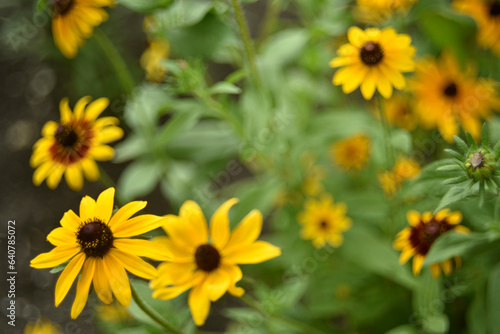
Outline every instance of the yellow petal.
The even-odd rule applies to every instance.
[[[245,292],[245,290],[244,289],[240,287],[236,287],[235,285],[229,287],[228,292],[232,295],[237,297],[241,297]]]
[[[81,119],[83,118],[85,106],[91,101],[91,97],[90,96],[86,96],[81,98],[77,101],[77,102],[74,107],[74,112],[75,116],[77,119]]]
[[[166,233],[170,236],[172,241],[176,244],[182,247],[186,252],[194,253],[195,248],[200,245],[208,243],[208,239],[203,237],[203,231],[197,231],[196,226],[185,220],[184,218],[172,215],[168,215],[163,217],[163,224],[162,226]]]
[[[421,216],[420,213],[414,210],[409,210],[407,213],[407,219],[410,225],[414,227],[415,227],[419,225],[421,220]]]
[[[203,271],[199,270],[190,275],[189,279],[182,284],[175,286],[164,288],[159,288],[154,291],[153,296],[155,298],[166,300],[174,298],[194,286],[199,285],[206,279],[207,273]],[[159,283],[155,285],[161,286]]]
[[[113,142],[122,138],[124,134],[124,132],[121,128],[113,126],[112,127],[108,127],[103,129],[99,132],[99,142],[103,144],[105,144]]]
[[[456,225],[460,223],[461,222],[463,217],[461,212],[457,211],[453,211],[447,218],[447,222],[452,225]]]
[[[47,178],[54,166],[52,162],[47,162],[41,165],[34,171],[32,180],[34,185],[38,186]]]
[[[138,257],[134,255],[123,252],[119,249],[111,248],[109,251],[109,255],[111,255],[127,270],[133,274],[139,277],[147,279],[152,279],[158,276],[158,272],[154,267]]]
[[[101,146],[96,146],[91,148],[90,152],[90,156],[96,160],[101,161],[108,161],[112,159],[114,157],[115,153],[113,148],[107,145],[99,145]]]
[[[47,186],[51,189],[56,189],[60,182],[61,178],[64,173],[66,169],[63,165],[59,165],[54,167],[54,168],[48,176],[47,179]]]
[[[55,136],[54,135],[55,133],[59,125],[59,124],[53,121],[48,121],[43,127],[41,133],[43,137]]]
[[[113,246],[122,251],[126,253],[131,254],[142,257],[147,257],[154,260],[159,261],[164,261],[172,259],[172,255],[166,246],[151,241],[139,239],[115,239],[113,242]]]
[[[144,208],[147,204],[147,202],[145,201],[134,201],[127,204],[122,207],[115,213],[111,219],[108,224],[108,226],[112,227],[112,226],[123,223],[133,215]]]
[[[76,319],[81,312],[85,306],[88,298],[90,285],[91,284],[95,269],[95,262],[94,258],[89,258],[85,263],[83,267],[81,278],[77,283],[77,287],[76,296],[71,309],[71,318]]]
[[[50,232],[47,238],[48,241],[55,246],[68,245],[74,246],[76,243],[76,237],[75,232],[62,227],[58,227]]]
[[[95,217],[95,208],[96,204],[95,200],[88,196],[86,196],[81,200],[80,207],[80,217],[82,222],[84,222]]]
[[[126,221],[120,224],[116,224],[110,227],[113,233],[114,237],[119,238],[123,238],[127,237],[136,236],[148,232],[157,228],[161,226],[163,222],[163,218],[153,215],[141,215]]]
[[[100,219],[103,223],[107,224],[109,222],[113,209],[115,189],[111,187],[101,193],[98,198],[96,202],[95,209],[95,214],[94,212],[95,217]]]
[[[215,301],[222,297],[228,289],[231,283],[231,280],[229,276],[224,270],[216,269],[208,274],[208,276],[204,283],[208,298],[212,301]]]
[[[60,108],[61,123],[63,123],[64,124],[69,122],[72,118],[72,113],[70,108],[69,107],[69,99],[66,97],[60,101],[59,109]]]
[[[106,304],[110,304],[113,300],[111,287],[110,286],[109,281],[107,277],[102,258],[96,258],[96,262],[95,273],[93,279],[93,285],[97,295],[102,302]]]
[[[263,262],[278,256],[281,254],[280,248],[274,246],[267,242],[263,241],[257,241],[250,245],[239,248],[227,254],[223,254],[223,263],[228,264],[250,264]]]
[[[363,47],[366,41],[366,34],[358,27],[350,27],[347,33],[347,36],[349,41],[354,47],[359,48]]]
[[[460,225],[456,225],[453,230],[458,233],[465,235],[469,234],[471,232],[470,229],[464,226]]]
[[[226,246],[225,247],[224,251],[227,252],[236,247],[252,244],[259,236],[261,232],[263,219],[260,211],[256,210],[252,210],[249,214],[244,217],[238,226],[234,229]]]
[[[163,262],[158,267],[159,277],[151,281],[150,285],[152,289],[157,289],[163,286],[176,285],[182,285],[186,283],[192,276],[197,269],[196,265],[193,263],[183,263]]]
[[[115,257],[114,257],[109,253],[103,257],[103,261],[105,272],[112,290],[117,300],[124,306],[129,306],[131,298],[131,292],[129,280],[125,270]]]
[[[189,250],[170,239],[169,237],[161,236],[162,237],[157,237],[152,240],[155,244],[158,244],[166,248],[171,255],[174,261],[178,263],[186,263],[194,261],[194,253],[195,249],[193,247],[190,252]]]
[[[109,104],[109,99],[105,98],[99,98],[88,105],[85,111],[85,119],[91,122],[95,121],[99,116],[107,107]]]
[[[440,266],[437,264],[432,264],[430,267],[430,269],[432,277],[436,279],[440,277]]]
[[[193,226],[199,236],[200,239],[206,241],[208,240],[208,234],[207,223],[204,215],[201,209],[197,203],[191,200],[184,202],[180,209],[179,216],[185,219],[185,221]]]
[[[34,258],[30,263],[31,267],[39,269],[46,268],[51,268],[59,265],[65,262],[77,254],[80,250],[79,245],[76,244],[72,245],[64,245],[55,247],[51,252],[43,253]]]
[[[63,215],[63,217],[60,222],[61,226],[71,231],[75,231],[76,232],[79,227],[82,220],[76,215],[74,211],[70,210]]]
[[[66,267],[62,272],[57,281],[55,289],[55,306],[57,307],[62,301],[71,287],[75,279],[78,275],[85,261],[85,257],[86,257],[84,253],[80,253],[71,260]]]
[[[366,75],[365,79],[361,85],[361,91],[363,96],[366,100],[370,100],[372,97],[375,91],[376,85],[377,80],[376,73],[372,68]]]
[[[425,257],[419,254],[418,254],[413,257],[412,267],[413,273],[415,276],[419,275],[420,272],[422,268]]]
[[[406,247],[402,252],[399,259],[399,264],[401,265],[405,263],[414,255],[415,255],[416,251],[413,247]]]
[[[85,158],[81,160],[82,169],[84,173],[86,179],[90,181],[96,181],[100,178],[100,173],[99,168],[94,160],[86,158]]]
[[[442,268],[445,275],[448,276],[451,274],[452,270],[452,261],[453,260],[449,259],[441,263]]]
[[[219,207],[213,215],[210,221],[210,237],[215,247],[219,249],[223,249],[229,239],[230,235],[230,225],[229,221],[228,212],[232,206],[238,202],[238,199],[234,198],[228,200]]]
[[[204,324],[209,313],[210,309],[210,301],[207,292],[203,289],[203,285],[198,285],[192,289],[189,295],[188,300],[188,304],[190,308],[192,315],[194,321],[197,326],[200,326]]]
[[[68,183],[69,188],[75,191],[80,191],[83,186],[83,177],[80,165],[78,164],[74,164],[69,166],[68,166],[65,172],[65,178],[67,185]]]

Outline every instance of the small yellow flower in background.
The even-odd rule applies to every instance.
[[[90,286],[92,282],[98,297],[104,304],[109,304],[113,301],[112,292],[122,305],[126,306],[130,305],[131,293],[130,285],[126,270],[137,276],[147,279],[153,279],[159,274],[155,268],[139,257],[147,257],[160,261],[168,259],[168,251],[162,247],[150,241],[130,238],[150,231],[161,226],[164,221],[162,217],[151,215],[142,215],[130,219],[130,217],[146,206],[146,202],[142,201],[131,202],[121,208],[112,216],[115,188],[109,188],[101,193],[96,201],[88,196],[83,198],[80,205],[80,217],[71,210],[66,212],[60,222],[61,226],[55,229],[47,236],[47,240],[55,246],[51,252],[40,254],[31,261],[30,265],[38,269],[55,267],[70,260],[58,279],[55,288],[55,305],[58,306],[66,296],[74,281],[81,272],[81,276],[77,282],[76,296],[71,309],[71,318],[75,319],[82,311],[87,301]]]
[[[393,14],[405,14],[404,12],[408,10],[411,6],[419,0],[357,0],[355,9],[354,10],[354,15],[357,20],[363,23],[373,24],[377,24],[388,19],[390,19]]]
[[[397,178],[395,174],[391,171],[390,171],[385,170],[378,173],[377,176],[378,181],[382,189],[388,198],[392,198],[399,190],[401,186],[401,185]]]
[[[400,155],[397,159],[392,171],[385,170],[378,173],[377,178],[381,187],[389,198],[391,198],[400,190],[402,182],[415,179],[420,174],[421,170],[420,166],[417,161],[404,155]]]
[[[395,94],[390,99],[382,101],[382,109],[384,113],[389,124],[393,125],[406,130],[411,131],[415,129],[418,123],[418,118],[413,108],[413,102],[407,95],[401,94]]]
[[[146,80],[157,83],[162,82],[165,77],[167,73],[166,68],[160,63],[164,59],[168,59],[170,51],[170,45],[165,39],[161,39],[150,40],[148,48],[144,52],[141,57],[140,62],[141,67],[145,70],[146,74]]]
[[[346,171],[355,170],[360,170],[366,165],[370,158],[371,152],[371,143],[370,138],[363,134],[359,134],[341,139],[333,143],[330,148],[330,154],[334,163]]]
[[[405,34],[397,34],[393,28],[385,28],[381,30],[374,28],[369,28],[364,31],[357,27],[351,27],[347,34],[349,43],[341,46],[337,52],[338,56],[330,61],[329,65],[334,68],[341,67],[333,76],[333,85],[342,85],[343,92],[347,94],[352,92],[360,86],[363,97],[367,100],[371,99],[376,89],[386,99],[390,98],[394,87],[400,90],[406,87],[405,77],[400,73],[413,71],[415,65],[413,60],[416,50],[411,44],[411,37]]]
[[[91,37],[95,27],[99,25],[108,18],[108,13],[101,7],[112,6],[116,0],[53,0],[52,30],[54,41],[56,45],[64,56],[68,58],[72,58],[76,57],[78,50],[85,42],[85,40]]]
[[[454,0],[452,6],[462,13],[473,17],[478,26],[478,35],[477,37],[479,45],[484,48],[490,48],[496,56],[500,56],[500,2],[496,0],[492,0],[488,1],[484,0]]]
[[[444,52],[439,60],[430,57],[418,62],[412,86],[415,97],[415,110],[418,115],[422,126],[429,128],[438,128],[444,139],[449,143],[453,143],[453,136],[459,134],[459,124],[465,130],[471,133],[474,138],[478,139],[481,132],[482,120],[488,118],[494,110],[500,111],[500,99],[498,93],[498,84],[490,79],[477,79],[477,70],[473,64],[468,64],[466,70],[462,71],[455,57],[450,52]]]
[[[304,171],[304,177],[303,182],[301,187],[304,194],[308,196],[315,196],[320,194],[324,192],[324,187],[321,181],[326,179],[327,175],[327,171],[325,166],[320,165],[316,165],[317,159],[314,153],[307,151],[301,155],[300,160],[300,165]]]
[[[471,231],[467,228],[458,224],[462,221],[462,214],[458,211],[452,212],[448,209],[442,209],[434,215],[429,211],[422,214],[413,210],[408,211],[407,215],[407,219],[410,226],[405,228],[397,235],[393,245],[395,249],[401,251],[399,262],[403,264],[413,257],[412,269],[414,275],[419,275],[426,256],[434,242],[442,235],[451,230],[459,233],[466,234]],[[432,276],[436,278],[440,276],[441,267],[445,275],[449,275],[452,270],[452,258],[441,263],[431,264],[430,268]],[[456,257],[457,268],[461,263],[460,257]]]
[[[238,264],[252,264],[266,261],[280,255],[281,250],[267,242],[257,240],[261,232],[263,220],[262,215],[258,210],[252,210],[231,233],[228,212],[238,200],[234,198],[222,204],[211,217],[209,230],[204,215],[197,203],[187,200],[180,208],[179,216],[171,215],[165,216],[165,222],[162,226],[168,236],[155,238],[155,242],[170,251],[172,258],[158,266],[159,277],[150,282],[150,287],[155,290],[152,297],[166,300],[171,299],[190,289],[188,303],[195,323],[199,326],[204,324],[210,310],[210,304],[220,298],[227,292],[238,297],[244,294],[244,290],[240,287],[236,287],[236,283],[242,279],[242,272]]]
[[[24,334],[57,334],[61,333],[61,331],[58,325],[46,319],[40,318],[34,323],[31,322],[26,324],[25,328],[24,329]]]
[[[43,137],[35,143],[30,161],[31,167],[36,169],[33,175],[33,183],[38,186],[46,179],[49,188],[55,189],[58,185],[63,174],[65,175],[66,182],[71,189],[77,191],[83,187],[83,173],[88,180],[95,181],[99,179],[100,173],[95,160],[104,161],[112,159],[114,155],[114,149],[106,144],[117,140],[123,137],[123,130],[116,126],[120,121],[115,117],[103,117],[98,120],[99,116],[109,104],[109,100],[105,98],[100,98],[89,104],[91,98],[87,96],[82,98],[76,103],[73,114],[69,107],[67,98],[62,99],[60,105],[61,123],[50,121],[45,124],[41,132]]]
[[[115,303],[108,305],[103,305],[101,304],[96,306],[96,314],[99,319],[103,321],[112,323],[119,322],[126,320],[133,318],[132,317],[127,308],[120,304],[115,302]]]
[[[335,204],[332,197],[328,195],[325,195],[319,199],[310,199],[305,202],[303,211],[298,214],[298,221],[303,227],[301,231],[301,237],[306,240],[312,240],[313,246],[317,248],[321,248],[327,243],[334,247],[339,247],[343,242],[343,237],[342,233],[350,229],[352,224],[352,220],[346,216],[347,210],[347,206],[342,202]]]

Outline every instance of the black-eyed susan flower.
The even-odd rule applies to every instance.
[[[363,168],[369,160],[371,153],[371,143],[370,138],[363,134],[359,134],[344,138],[333,143],[330,148],[330,155],[335,165],[339,166],[342,169],[347,171],[354,170],[359,170]]]
[[[166,300],[171,299],[190,289],[188,302],[194,321],[198,325],[204,324],[209,312],[211,302],[218,300],[227,292],[235,296],[243,296],[244,290],[240,287],[236,287],[236,283],[241,280],[243,274],[238,264],[252,264],[266,261],[280,255],[281,250],[267,242],[255,240],[260,236],[263,221],[261,213],[257,210],[252,210],[231,233],[229,225],[228,211],[238,200],[234,198],[222,204],[211,217],[209,230],[202,210],[194,201],[187,201],[181,206],[179,216],[171,215],[165,216],[165,222],[162,226],[168,236],[155,238],[155,242],[167,248],[172,253],[172,258],[158,266],[159,277],[153,280],[150,285],[154,290],[153,297]]]
[[[328,244],[334,247],[339,247],[343,242],[343,232],[349,230],[352,224],[352,220],[346,216],[347,210],[347,206],[343,202],[335,203],[331,195],[325,195],[318,199],[310,199],[305,202],[303,211],[298,214],[298,222],[303,226],[300,234],[303,239],[312,241],[314,247],[320,248]]]
[[[53,0],[52,30],[54,41],[56,45],[64,56],[68,58],[72,58],[76,57],[79,48],[84,44],[85,40],[91,37],[95,27],[99,25],[109,17],[103,7],[112,5],[116,0]]]
[[[389,124],[406,130],[411,131],[415,129],[418,123],[418,118],[413,108],[413,101],[407,95],[403,94],[395,94],[389,99],[383,101],[382,105],[382,109],[384,113]]]
[[[24,328],[24,334],[57,334],[61,333],[60,327],[56,324],[47,319],[43,318],[39,318],[36,322],[28,322]]]
[[[409,72],[414,70],[414,57],[416,50],[411,44],[411,37],[405,34],[397,34],[393,28],[385,28],[381,30],[374,28],[369,28],[364,31],[357,27],[351,27],[347,34],[349,42],[340,47],[337,52],[338,56],[329,62],[332,68],[341,67],[333,77],[333,85],[341,85],[344,93],[350,93],[360,86],[362,95],[367,100],[371,99],[376,89],[384,98],[390,98],[394,87],[401,90],[407,85],[402,72]]]
[[[395,14],[404,14],[405,11],[409,10],[413,4],[419,0],[357,0],[355,9],[354,10],[354,15],[357,20],[364,23],[373,24],[378,24],[388,19]]]
[[[497,0],[455,0],[452,4],[454,8],[461,12],[474,18],[478,27],[478,36],[477,34],[478,44],[484,48],[488,48],[492,50],[495,55],[500,56],[500,2]]]
[[[145,70],[146,74],[146,80],[153,82],[162,82],[165,77],[166,73],[166,68],[161,63],[161,61],[169,57],[170,47],[169,43],[165,40],[161,39],[156,39],[149,42],[149,46],[144,52],[141,57],[140,62],[141,67]]]
[[[429,211],[422,214],[413,210],[408,211],[407,215],[407,219],[410,226],[405,228],[400,232],[397,235],[393,245],[395,249],[401,251],[399,262],[403,264],[413,257],[412,270],[415,276],[420,274],[426,256],[434,242],[442,235],[452,230],[459,233],[466,234],[470,232],[469,229],[459,224],[462,220],[462,214],[458,211],[452,212],[448,209],[442,209],[434,215]],[[452,260],[449,259],[441,263],[431,264],[431,273],[436,279],[440,274],[440,267],[446,275],[450,275],[452,268]],[[458,257],[456,265],[460,265],[460,260]]]
[[[123,136],[123,130],[116,126],[120,121],[114,117],[105,117],[98,119],[99,116],[109,104],[109,100],[105,98],[98,99],[89,104],[91,97],[83,97],[76,103],[73,113],[69,107],[67,98],[63,99],[60,104],[61,119],[59,123],[52,121],[46,123],[41,132],[43,137],[35,143],[30,162],[31,167],[36,169],[33,175],[33,183],[38,186],[46,179],[49,188],[55,189],[58,185],[63,174],[69,187],[74,190],[80,190],[83,185],[83,174],[89,181],[96,181],[100,174],[95,160],[104,161],[112,159],[114,155],[114,150],[106,144],[119,139]]]
[[[486,119],[491,115],[493,110],[500,110],[500,100],[497,90],[498,84],[490,79],[477,79],[477,68],[469,62],[465,71],[462,71],[455,57],[450,52],[444,52],[438,60],[431,57],[418,62],[412,87],[415,95],[415,110],[419,117],[421,125],[428,128],[438,128],[443,138],[448,142],[453,142],[453,136],[458,134],[460,124],[464,130],[470,132],[475,139],[479,137],[481,130],[482,119]]]
[[[146,206],[146,202],[140,201],[131,202],[121,208],[113,215],[114,188],[109,188],[101,193],[96,201],[88,196],[83,198],[80,205],[80,216],[76,215],[72,210],[66,212],[60,222],[61,226],[55,229],[47,236],[47,240],[56,247],[48,253],[40,254],[31,261],[30,265],[38,269],[55,267],[69,261],[57,281],[55,289],[55,306],[59,305],[67,294],[77,276],[81,274],[77,284],[76,296],[71,309],[71,318],[76,318],[81,312],[86,304],[91,283],[99,298],[104,304],[109,304],[113,301],[112,292],[121,304],[127,307],[130,303],[131,295],[130,285],[126,270],[137,276],[147,279],[153,279],[159,274],[154,267],[139,257],[146,257],[162,261],[168,259],[168,251],[159,245],[147,240],[130,238],[150,231],[162,225],[164,218],[152,215],[141,215],[133,218],[129,218]]]

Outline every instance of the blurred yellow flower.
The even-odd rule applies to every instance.
[[[496,0],[454,0],[452,6],[461,12],[474,18],[478,27],[478,33],[477,37],[479,45],[484,48],[490,48],[496,56],[500,56],[500,2]]]
[[[115,188],[109,188],[101,193],[96,201],[88,196],[83,198],[80,205],[80,217],[71,210],[66,212],[60,222],[61,226],[55,229],[47,236],[47,240],[55,246],[51,252],[40,254],[31,261],[30,265],[38,269],[55,267],[69,261],[57,281],[55,289],[55,305],[58,306],[66,296],[75,279],[81,274],[77,282],[76,295],[71,311],[71,318],[75,319],[82,311],[87,301],[90,286],[92,282],[98,297],[103,303],[108,304],[113,301],[112,292],[120,303],[125,306],[130,305],[131,293],[130,285],[126,270],[137,276],[147,279],[154,279],[159,274],[155,268],[139,257],[147,257],[160,261],[168,259],[169,255],[167,250],[151,241],[130,238],[150,231],[162,225],[164,218],[152,215],[143,215],[128,219],[146,206],[146,202],[138,201],[129,203],[121,208],[113,215]]]
[[[333,85],[342,85],[343,92],[346,94],[350,93],[360,86],[363,97],[367,100],[371,99],[376,89],[386,99],[391,97],[393,90],[393,86],[398,89],[402,89],[407,85],[401,72],[410,72],[414,70],[414,63],[412,59],[417,49],[410,45],[411,37],[405,34],[397,34],[393,28],[385,28],[381,30],[374,28],[369,28],[364,31],[357,27],[350,27],[347,34],[349,43],[341,46],[337,52],[338,56],[330,61],[329,65],[334,68],[341,67],[333,76]]]
[[[24,329],[24,334],[57,334],[61,333],[61,331],[58,325],[46,319],[40,318],[34,323],[31,322],[27,323]]]
[[[113,303],[109,305],[103,305],[101,304],[96,306],[96,313],[98,318],[103,321],[112,323],[119,322],[126,320],[133,318],[132,317],[127,308],[122,305],[118,303]]]
[[[116,126],[120,121],[114,117],[105,117],[97,119],[110,102],[107,98],[100,98],[89,104],[91,98],[87,96],[80,99],[76,104],[73,113],[69,107],[67,98],[61,99],[60,108],[61,119],[59,124],[51,120],[45,124],[41,132],[43,137],[35,143],[30,161],[31,167],[36,169],[33,175],[33,183],[38,186],[46,179],[49,188],[55,189],[58,185],[63,174],[69,187],[77,192],[83,185],[83,173],[88,180],[93,181],[99,180],[100,172],[95,160],[104,161],[112,159],[114,155],[114,150],[106,144],[120,139],[123,135],[123,130]]]
[[[170,50],[170,45],[166,40],[162,39],[156,39],[149,42],[149,45],[142,55],[140,59],[140,63],[141,67],[145,70],[146,74],[146,80],[157,83],[162,82],[165,77],[167,73],[166,68],[160,63],[164,59],[168,59]]]
[[[334,163],[346,171],[353,170],[361,170],[370,159],[371,149],[371,141],[365,134],[360,134],[341,139],[333,143],[330,148],[330,154]]]
[[[498,93],[498,84],[490,79],[477,79],[477,69],[472,64],[468,64],[466,70],[462,71],[455,57],[450,52],[444,52],[439,60],[430,57],[419,62],[415,73],[415,78],[412,82],[412,86],[415,96],[415,110],[419,117],[420,123],[427,128],[438,128],[444,139],[449,143],[453,143],[453,136],[459,134],[459,124],[475,138],[479,139],[483,119],[487,119],[491,114],[493,110],[500,110],[500,99]]]
[[[403,265],[413,256],[413,262],[412,267],[414,275],[418,275],[421,271],[425,258],[435,240],[444,234],[451,230],[459,233],[466,234],[471,231],[467,228],[458,224],[462,221],[462,215],[459,211],[452,212],[448,209],[442,209],[434,215],[429,211],[422,214],[413,210],[408,211],[407,215],[407,219],[410,225],[399,232],[393,244],[395,249],[401,251],[399,262]],[[441,267],[445,275],[449,275],[452,270],[452,260],[449,259],[441,263],[431,264],[430,268],[432,276],[436,278],[440,276]],[[456,261],[458,266],[460,266],[461,260],[457,256]]]
[[[390,99],[382,101],[382,109],[384,113],[389,124],[393,125],[406,130],[411,131],[415,129],[418,123],[418,118],[413,109],[413,102],[407,95],[401,94],[395,94]]]
[[[314,247],[319,248],[323,247],[327,243],[334,247],[339,247],[343,242],[343,233],[351,228],[352,222],[350,218],[346,216],[347,210],[347,206],[342,202],[335,204],[332,197],[328,195],[324,195],[319,199],[310,199],[305,202],[303,211],[299,213],[297,218],[299,223],[303,226],[301,232],[301,237],[306,240],[311,240]]]
[[[258,210],[252,210],[231,233],[228,212],[238,200],[234,198],[222,204],[211,217],[209,230],[204,215],[197,203],[187,200],[180,208],[179,216],[167,215],[163,228],[168,236],[154,238],[157,244],[167,248],[173,257],[158,266],[159,277],[151,281],[150,285],[153,290],[153,297],[166,300],[171,299],[190,289],[188,303],[195,323],[199,326],[204,324],[210,310],[210,304],[223,296],[227,291],[231,294],[238,297],[244,294],[244,290],[240,287],[236,287],[236,283],[242,279],[242,272],[238,264],[252,264],[266,261],[280,255],[281,250],[267,242],[257,240],[261,232],[263,220],[262,215]]]
[[[421,169],[417,161],[404,155],[400,155],[397,159],[392,171],[385,170],[378,173],[377,178],[381,187],[386,195],[391,198],[400,190],[402,182],[409,180],[415,179],[421,173]]]
[[[419,0],[356,0],[356,6],[354,10],[354,15],[357,20],[364,23],[373,24],[379,24],[388,19],[395,13],[400,14],[409,9],[412,5]]]
[[[84,45],[84,40],[90,38],[95,27],[99,25],[108,18],[108,14],[102,7],[114,5],[115,0],[53,0],[52,31],[55,43],[65,57],[70,58],[76,57],[79,48]]]
[[[390,171],[385,170],[378,173],[377,176],[378,181],[382,189],[386,195],[387,197],[391,198],[399,191],[400,187],[400,183],[394,173]]]

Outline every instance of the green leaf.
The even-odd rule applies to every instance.
[[[476,290],[473,295],[473,299],[467,310],[466,319],[468,326],[467,326],[470,333],[487,333],[487,315],[485,295],[485,289],[481,286],[476,288]]]
[[[423,321],[423,328],[426,333],[440,334],[441,333],[447,333],[449,328],[449,321],[448,317],[444,314],[440,313],[441,314],[436,314],[430,315],[424,318]]]
[[[455,142],[458,147],[463,154],[466,155],[468,154],[469,148],[467,144],[459,137],[455,135],[456,136],[453,136]]]
[[[462,155],[456,151],[451,149],[445,149],[444,151],[449,155],[458,160],[463,161],[461,162],[466,162],[466,158]]]
[[[447,179],[442,182],[443,185],[447,185],[458,184],[466,181],[470,179],[469,178],[467,175],[462,175],[460,176],[459,176]]]
[[[307,31],[301,28],[283,30],[271,36],[260,52],[259,61],[263,63],[264,70],[268,69],[274,71],[287,64],[300,55],[304,50],[304,48],[309,38]]]
[[[500,263],[497,263],[492,269],[488,279],[487,294],[487,321],[488,333],[497,333],[500,326],[500,317],[498,316],[498,312],[500,309]]]
[[[36,11],[38,12],[42,12],[46,10],[48,6],[48,4],[47,6],[48,0],[38,0],[37,4],[36,5]]]
[[[436,212],[455,203],[462,201],[468,198],[473,196],[473,193],[465,187],[453,186],[454,187],[450,188],[443,198],[442,198],[435,211]]]
[[[239,87],[229,82],[223,81],[224,82],[219,82],[214,85],[208,89],[209,94],[239,94],[243,91]]]
[[[386,332],[385,334],[417,334],[419,333],[417,329],[414,327],[410,325],[401,325]]]
[[[471,148],[475,151],[477,151],[478,148],[474,139],[472,136],[469,132],[466,132],[466,136],[467,142]]]
[[[148,161],[139,160],[129,164],[120,177],[117,188],[120,189],[120,194],[124,200],[129,201],[137,197],[145,195],[152,191],[159,181],[160,180],[161,172],[156,163]]]
[[[494,152],[495,160],[496,160],[500,159],[500,141],[498,141],[495,145],[493,151]]]
[[[483,233],[476,233],[472,232],[467,235],[453,232],[449,232],[439,237],[432,246],[425,260],[425,265],[442,262],[457,255],[462,256],[460,255],[472,254],[473,251],[478,249],[491,247],[491,244],[499,240],[500,238],[500,234],[496,230]]]
[[[157,130],[160,131],[156,139],[155,144],[159,146],[159,147],[163,147],[171,142],[175,138],[184,133],[192,129],[197,123],[199,119],[200,115],[198,112],[185,112],[181,113],[176,113],[161,129]]]
[[[479,207],[482,207],[484,203],[485,197],[485,184],[484,180],[480,182],[479,183]]]
[[[184,0],[182,1],[176,1],[165,10],[157,12],[155,16],[162,30],[169,31],[173,29],[192,26],[200,22],[213,7],[213,1],[197,0]],[[132,2],[137,0],[128,0]]]
[[[437,168],[437,171],[444,172],[458,172],[456,171],[463,172],[464,170],[464,168],[462,166],[455,163],[455,164],[448,165],[442,166]]]
[[[145,139],[135,134],[131,134],[127,139],[121,142],[115,146],[115,157],[113,158],[113,162],[120,163],[126,161],[131,160],[143,155],[150,150],[147,145]]]
[[[174,0],[119,0],[119,4],[124,6],[134,11],[144,14],[150,14],[155,10],[159,8],[164,8]]]
[[[60,272],[65,269],[69,262],[69,260],[57,266],[50,270],[51,275],[52,274],[55,274],[59,272]]]
[[[484,149],[488,149],[490,144],[490,138],[489,129],[487,124],[486,121],[483,125],[482,129],[481,138],[482,146]]]

